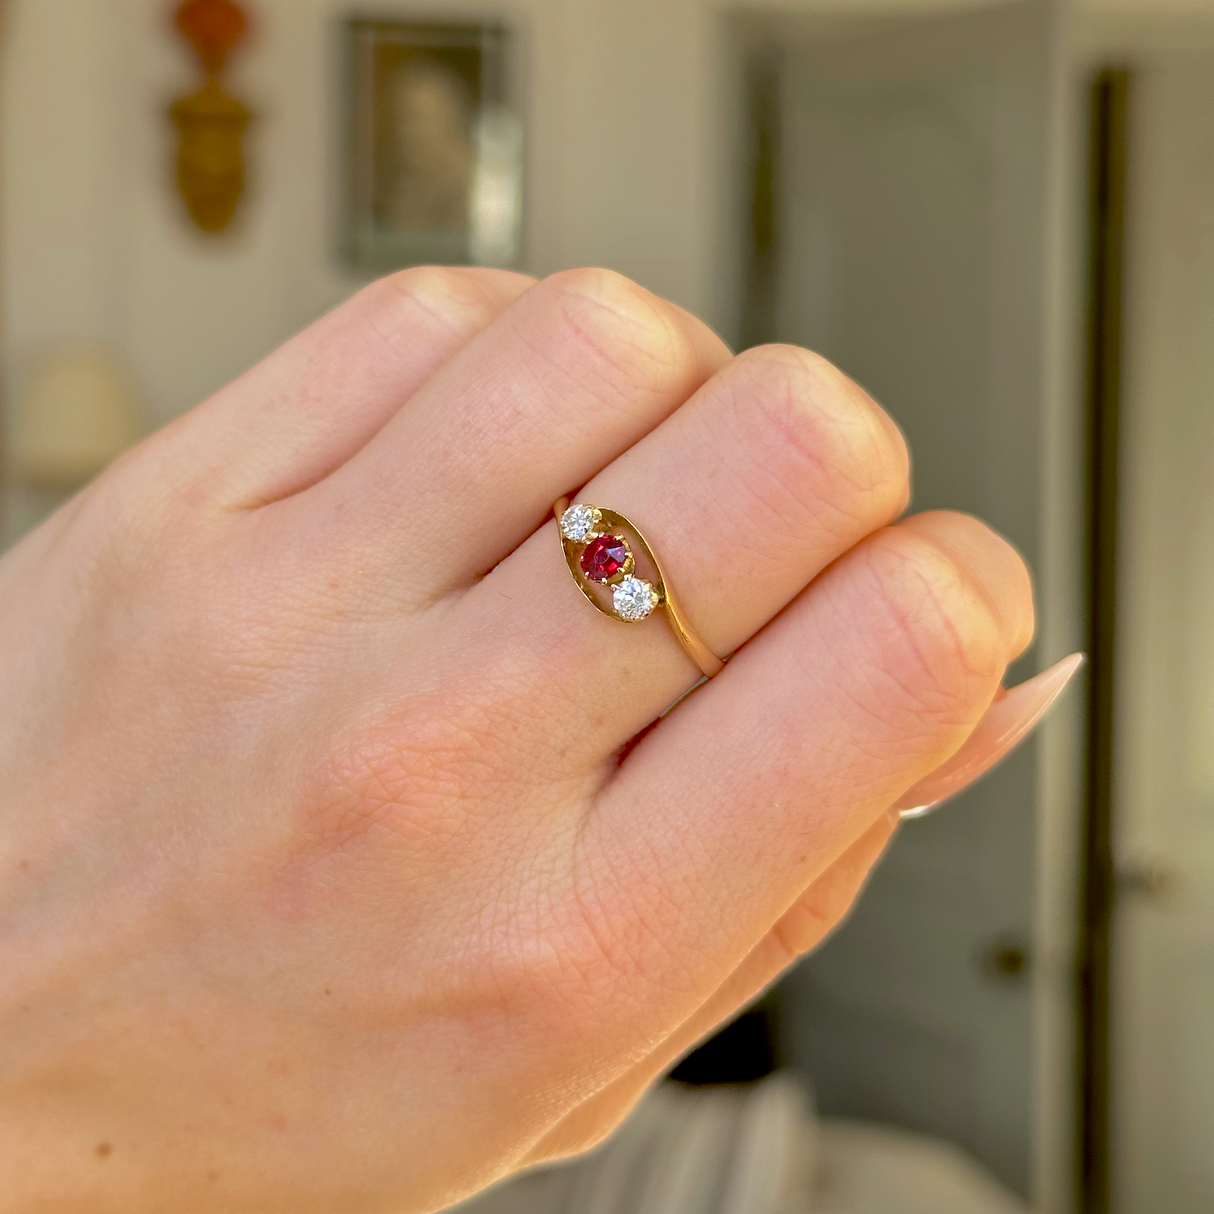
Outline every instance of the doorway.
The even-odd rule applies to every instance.
[[[1040,567],[1047,472],[1042,453],[1049,398],[1047,263],[1056,30],[1054,5],[1027,0],[958,14],[785,22],[755,57],[751,108],[758,118],[754,235],[761,238],[751,279],[750,339],[790,341],[823,352],[879,399],[905,430],[914,454],[914,509],[945,507],[970,511],[989,520]],[[822,1112],[885,1122],[935,1134],[960,1145],[1026,1198],[1034,1189],[1034,1139],[1038,1122],[1036,1001],[1046,987],[1057,997],[1070,978],[1038,950],[1038,901],[1044,874],[1038,854],[1043,757],[1032,742],[991,776],[930,819],[907,824],[848,923],[784,983],[780,1005],[783,1051],[811,1077]],[[1014,681],[1061,655],[1038,644],[1008,676]]]

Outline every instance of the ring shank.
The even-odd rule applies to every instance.
[[[715,677],[724,667],[724,661],[715,654],[691,627],[671,594],[669,585],[665,586],[665,606],[668,621],[679,642],[703,675],[709,678]]]

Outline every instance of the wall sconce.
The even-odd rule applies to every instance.
[[[201,89],[176,101],[169,111],[178,133],[177,174],[178,187],[195,225],[204,232],[218,233],[230,224],[244,190],[245,180],[242,139],[253,115],[245,105],[225,91],[221,79],[229,54],[247,33],[248,20],[242,8],[231,0],[186,0],[175,12],[177,30],[190,42],[206,77]]]

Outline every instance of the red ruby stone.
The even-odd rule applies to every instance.
[[[586,576],[594,581],[605,582],[621,570],[627,562],[629,551],[625,541],[621,537],[613,535],[603,535],[594,539],[587,544],[580,557],[581,568]]]

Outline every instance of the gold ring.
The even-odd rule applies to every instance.
[[[582,503],[572,504],[563,496],[553,506],[567,563],[578,588],[593,606],[609,618],[628,623],[641,621],[662,607],[676,638],[704,676],[712,678],[725,666],[693,629],[673,595],[656,555],[638,528],[624,516],[616,512]],[[637,552],[648,565],[647,577],[637,575]]]

